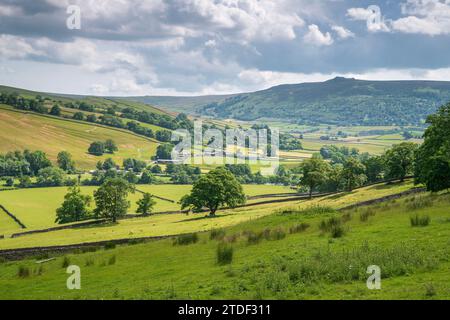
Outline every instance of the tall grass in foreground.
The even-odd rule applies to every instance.
[[[250,245],[258,244],[259,243],[264,239],[268,241],[275,241],[284,239],[286,236],[286,232],[283,228],[279,227],[275,229],[273,229],[267,228],[261,231],[254,233],[256,232],[250,231],[245,231],[244,230],[243,235],[247,237],[247,243]]]
[[[25,266],[20,266],[18,270],[18,272],[17,274],[19,278],[26,278],[30,276],[31,272],[30,273],[30,268]]]
[[[198,237],[197,233],[195,233],[191,234],[181,235],[174,239],[173,245],[188,245],[197,243],[199,238]]]
[[[342,237],[345,233],[345,228],[344,230],[342,219],[338,217],[334,216],[325,220],[322,220],[319,225],[319,229],[324,233],[328,232],[330,233],[332,238],[338,238]]]
[[[305,257],[299,260],[286,262],[285,270],[291,282],[305,284],[320,281],[332,282],[333,283],[337,282],[363,280],[367,280],[367,266],[374,265],[380,266],[383,278],[388,278],[396,276],[402,276],[412,272],[417,269],[421,268],[428,271],[434,269],[438,264],[438,260],[425,250],[403,243],[390,248],[377,247],[366,244],[346,250],[340,250],[332,251],[328,249],[322,251],[318,251],[311,256]],[[283,265],[278,262],[277,265]]]
[[[309,215],[323,215],[332,213],[336,213],[336,209],[332,208],[333,207],[316,205],[305,209],[294,208],[290,208],[279,211],[278,213],[282,215],[292,215],[296,214]]]
[[[210,240],[221,240],[225,237],[226,233],[227,232],[223,229],[212,229],[210,233]]]
[[[217,250],[217,263],[220,265],[224,265],[231,264],[233,259],[233,254],[234,250],[232,246],[227,244],[222,243],[218,245]]]
[[[431,196],[421,196],[417,197],[414,197],[406,200],[407,205],[407,209],[412,210],[417,210],[425,208],[430,207],[433,205],[433,200]]]
[[[412,227],[425,227],[429,225],[431,221],[431,218],[428,216],[420,216],[417,214],[414,216],[410,217],[410,222]]]

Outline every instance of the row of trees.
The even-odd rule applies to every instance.
[[[385,179],[396,179],[403,181],[407,175],[414,175],[416,184],[425,184],[428,190],[436,192],[450,188],[450,103],[441,107],[437,113],[429,116],[427,120],[428,127],[424,135],[424,143],[420,146],[414,143],[406,142],[394,146],[381,156],[371,157],[367,154],[360,154],[356,149],[350,150],[346,148],[324,147],[321,151],[321,156],[316,155],[311,159],[304,162],[299,169],[301,176],[300,184],[309,188],[310,194],[315,190],[326,191],[351,190],[367,182],[375,182]],[[327,163],[323,158],[330,159]]]
[[[88,195],[83,194],[78,186],[71,187],[65,197],[61,207],[57,209],[55,222],[61,224],[92,219],[107,219],[115,223],[117,219],[125,215],[131,203],[127,200],[129,193],[135,193],[134,185],[121,178],[113,178],[105,181],[94,193],[95,209],[90,211],[90,206],[92,202],[92,197]],[[145,192],[141,199],[137,201],[137,212],[146,215],[150,214],[156,202],[151,194]]]
[[[123,129],[129,130],[137,134],[156,139],[161,142],[169,142],[171,138],[171,132],[167,130],[159,130],[155,132],[150,128],[145,127],[135,120],[145,123],[154,125],[171,130],[182,128],[192,130],[193,126],[192,122],[189,120],[185,114],[180,114],[175,118],[168,115],[155,113],[147,111],[138,111],[128,107],[121,110],[117,107],[102,108],[83,102],[68,102],[64,106],[69,108],[81,110],[76,112],[72,115],[72,119],[80,121],[85,121]],[[67,114],[63,116],[61,106],[55,103],[49,110],[45,105],[48,98],[44,99],[39,95],[32,99],[25,98],[16,93],[9,94],[3,93],[0,96],[0,103],[4,103],[12,106],[18,109],[36,112],[43,114],[49,114],[55,116],[68,118]],[[91,113],[89,114],[82,111],[101,113],[100,117]],[[125,123],[122,118],[132,120]]]
[[[61,151],[57,156],[57,167],[54,167],[43,151],[32,151],[27,150],[23,151],[19,151],[9,152],[5,154],[0,154],[0,177],[6,177],[7,185],[12,186],[14,183],[14,178],[19,178],[19,187],[30,187],[32,184],[31,177],[36,177],[36,185],[41,186],[60,186],[66,184],[72,184],[75,182],[66,178],[66,173],[73,173],[76,171],[75,164],[70,153],[66,151]]]
[[[404,142],[391,148],[381,156],[368,157],[367,155],[361,156],[355,151],[345,155],[340,152],[330,156],[333,160],[329,161],[325,161],[322,155],[316,154],[310,159],[306,160],[299,166],[298,171],[300,174],[300,185],[308,188],[311,197],[314,191],[339,191],[344,190],[351,191],[355,188],[363,185],[366,183],[371,183],[387,179],[398,179],[402,182],[408,174],[413,174],[414,170],[415,151],[419,148],[415,143]]]

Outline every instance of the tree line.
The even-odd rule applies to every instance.
[[[62,104],[64,107],[79,110],[73,114],[71,118],[75,120],[101,124],[107,126],[128,130],[140,135],[155,139],[161,142],[169,142],[171,138],[171,133],[169,130],[173,130],[181,128],[191,130],[194,128],[192,123],[185,114],[180,114],[174,118],[168,115],[155,113],[148,111],[138,111],[128,107],[121,109],[118,106],[105,108],[101,108],[84,102],[77,101]],[[45,105],[45,101],[50,99],[38,95],[34,98],[25,98],[21,96],[16,92],[7,94],[5,93],[0,94],[0,102],[12,106],[17,109],[36,112],[42,114],[49,114],[53,116],[68,118],[68,116],[62,114],[62,109],[60,105],[55,103],[49,110]],[[168,129],[168,130],[158,130],[155,132],[150,128],[144,127],[138,121],[157,126]],[[100,116],[88,112],[100,113]],[[133,121],[123,121],[124,118]]]
[[[44,152],[39,150],[35,151],[26,150],[22,151],[18,151],[9,152],[5,154],[0,154],[0,177],[5,180],[7,186],[13,186],[15,182],[15,178],[19,180],[18,186],[24,188],[35,186],[45,187],[69,185],[73,185],[77,183],[76,179],[67,178],[66,174],[76,173],[75,164],[72,158],[71,154],[66,151],[59,152],[57,156],[57,166],[53,166],[52,162],[49,160]],[[34,183],[31,178],[36,178]]]

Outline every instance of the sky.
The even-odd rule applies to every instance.
[[[0,0],[0,84],[47,92],[111,96],[164,95],[202,95],[235,93],[261,90],[278,84],[324,81],[337,76],[376,80],[450,80],[450,0],[179,0]]]

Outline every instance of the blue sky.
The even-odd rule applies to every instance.
[[[94,0],[0,0],[0,84],[22,87],[42,91],[83,94],[112,95],[190,95],[232,93],[263,89],[277,84],[322,81],[339,75],[364,79],[390,80],[415,79],[450,80],[450,0],[357,1],[353,0]],[[70,15],[66,12],[69,5],[77,5],[80,9],[81,29],[69,29],[66,22]]]

